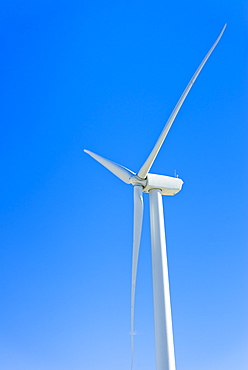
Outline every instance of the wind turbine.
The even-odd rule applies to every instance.
[[[143,192],[149,193],[150,203],[150,221],[152,252],[152,267],[153,289],[156,360],[156,370],[176,370],[175,360],[171,310],[169,284],[166,247],[162,195],[174,195],[180,191],[184,182],[177,177],[171,177],[149,173],[151,167],[165,139],[176,116],[191,88],[202,69],[221,38],[226,27],[226,23],[221,32],[201,63],[188,84],[176,105],[164,127],[156,143],[148,157],[137,173],[134,172],[116,163],[102,157],[88,150],[83,150],[119,178],[126,183],[134,186],[134,215],[133,238],[132,273],[131,298],[131,320],[132,368],[133,363],[134,347],[134,312],[137,269],[143,216]]]

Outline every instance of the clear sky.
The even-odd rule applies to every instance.
[[[164,200],[177,370],[246,370],[248,361],[248,306],[247,205],[248,156],[247,109],[248,6],[245,0],[164,1],[160,0],[45,1],[2,0],[0,18],[1,49],[0,70],[1,189],[0,274],[0,369],[7,370],[125,370],[130,368],[130,302],[132,235],[132,187],[124,184],[82,151],[85,147],[137,172],[149,153],[178,99],[198,65],[226,23],[227,29],[192,89],[170,131],[151,171],[173,176],[175,169],[184,182],[183,191]],[[134,370],[155,370],[149,215],[147,194],[137,284],[136,319],[136,348]]]

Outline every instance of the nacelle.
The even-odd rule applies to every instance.
[[[163,195],[173,195],[177,193],[181,190],[183,184],[182,180],[176,177],[172,177],[168,176],[153,174],[148,173],[146,186],[144,187],[143,192],[148,192],[153,189],[160,189]]]

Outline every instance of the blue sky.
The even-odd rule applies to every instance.
[[[2,4],[0,18],[1,47],[0,128],[1,132],[0,197],[1,204],[0,259],[0,368],[6,370],[34,370],[129,369],[131,356],[130,337],[130,300],[132,237],[132,187],[123,183],[81,151],[86,148],[137,171],[145,160],[188,81],[225,24],[229,24],[223,37],[204,68],[180,111],[152,168],[152,172],[173,176],[174,169],[184,181],[183,191],[164,200],[177,370],[246,370],[248,361],[247,232],[247,138],[247,102],[248,10],[246,1],[144,1],[35,1],[4,0]],[[136,348],[134,370],[155,370],[148,196],[145,196],[145,212],[137,284],[136,317]]]

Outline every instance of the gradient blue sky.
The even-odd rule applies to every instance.
[[[190,78],[224,25],[228,23],[224,36],[200,75],[183,106],[151,171],[172,176],[175,169],[185,183],[181,194],[164,199],[177,370],[246,370],[248,361],[248,327],[247,186],[248,175],[247,166],[247,101],[248,11],[247,0],[167,1],[128,0],[108,1],[26,1],[2,0],[0,18],[1,48],[0,68],[1,72],[0,97],[1,162],[0,301],[0,368],[4,370],[125,370],[130,368],[130,303],[132,220],[132,187],[124,184],[81,151],[86,147],[137,172],[153,146],[165,122]],[[136,319],[136,349],[134,370],[155,370],[150,244],[148,200],[145,195],[145,214],[137,286]]]

